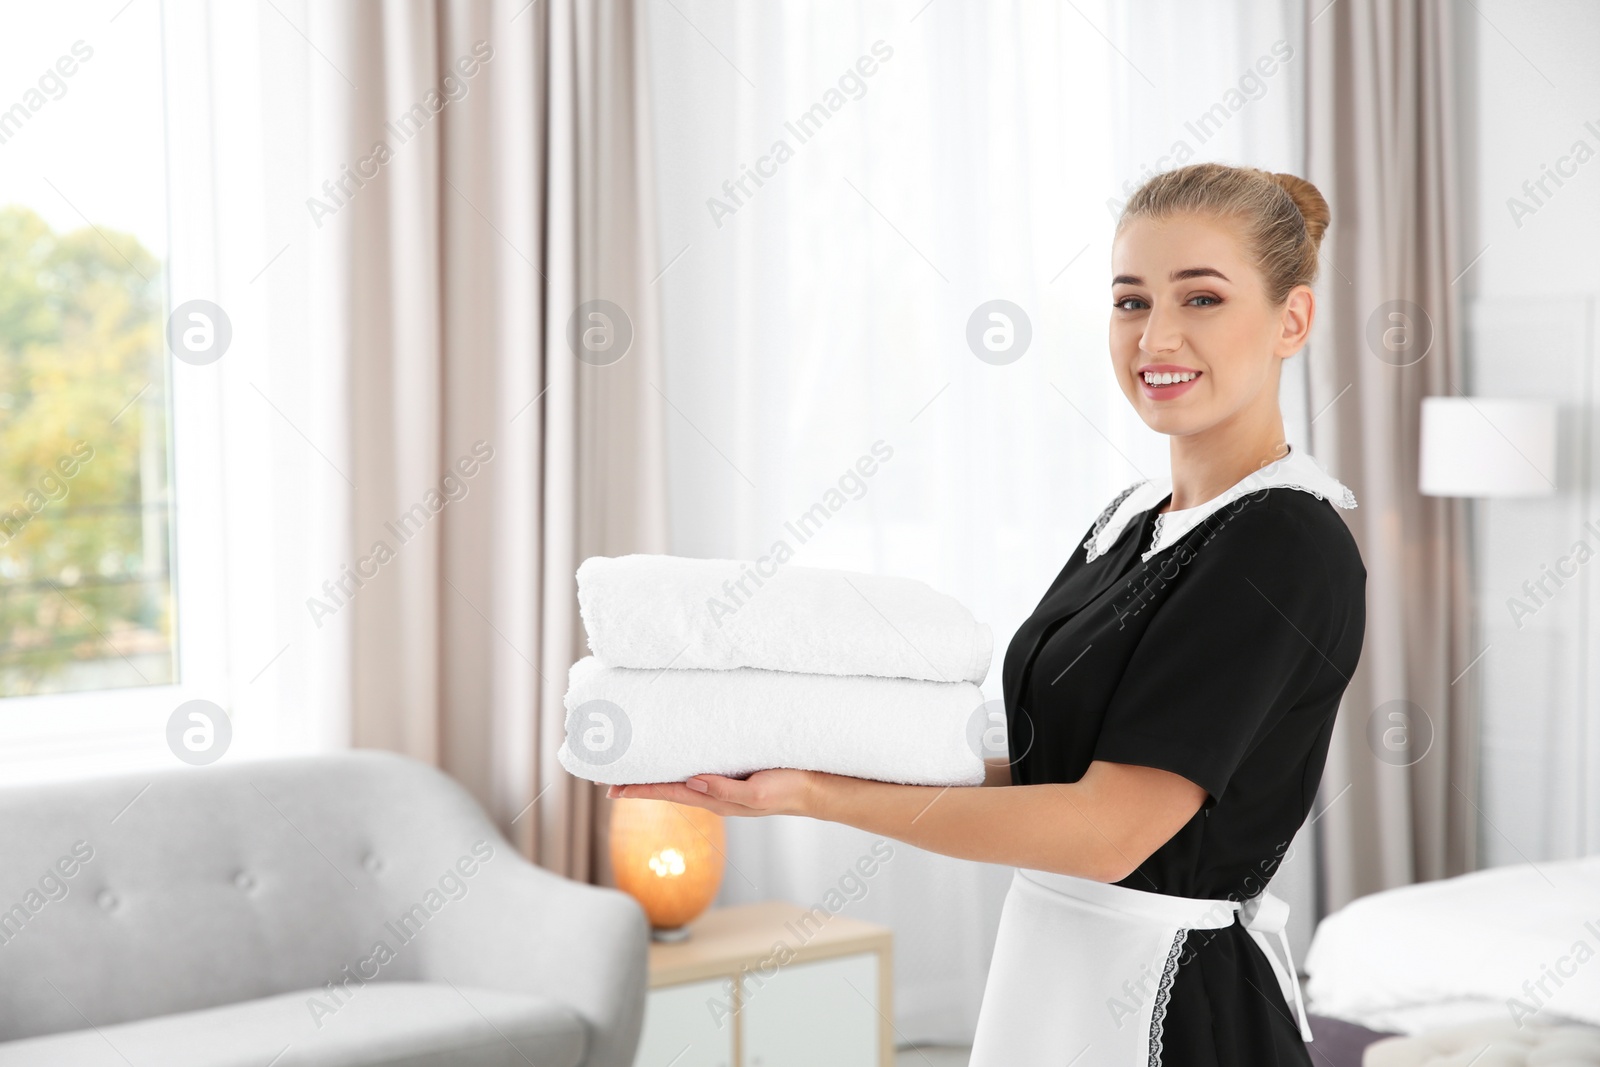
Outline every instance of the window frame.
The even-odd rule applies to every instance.
[[[172,358],[169,351],[164,358],[170,402],[168,428],[168,484],[173,502],[169,570],[176,615],[174,636],[177,683],[0,698],[0,782],[30,781],[177,765],[166,743],[166,722],[178,705],[192,699],[208,699],[230,711],[222,379],[212,365],[195,366]],[[178,12],[163,2],[161,16],[167,247],[163,312],[169,315],[178,294],[216,291],[218,276],[216,199],[211,154],[212,113],[207,22],[203,10]],[[174,128],[186,131],[182,140],[171,136]]]

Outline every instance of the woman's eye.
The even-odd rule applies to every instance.
[[[1145,304],[1142,298],[1129,296],[1114,300],[1113,308],[1119,310],[1144,310]],[[1190,302],[1199,301],[1207,301],[1208,303],[1197,305],[1204,307],[1214,306],[1221,303],[1220,298],[1207,294],[1203,294],[1190,298]],[[1130,308],[1126,306],[1130,301],[1140,307]]]

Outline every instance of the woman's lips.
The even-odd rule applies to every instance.
[[[1196,376],[1187,382],[1177,383],[1169,385],[1151,385],[1146,381],[1142,373],[1137,373],[1139,387],[1146,397],[1155,400],[1170,400],[1182,395],[1191,389],[1203,376],[1203,372],[1193,372]]]

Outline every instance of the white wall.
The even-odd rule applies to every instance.
[[[1548,398],[1561,402],[1559,492],[1544,499],[1482,501],[1474,505],[1480,648],[1488,649],[1473,670],[1481,672],[1483,773],[1479,797],[1481,862],[1485,866],[1556,859],[1600,851],[1600,567],[1600,489],[1596,426],[1600,397],[1595,306],[1600,290],[1600,71],[1592,56],[1600,37],[1600,5],[1573,0],[1480,0],[1455,8],[1460,61],[1462,193],[1466,213],[1461,285],[1467,313],[1468,392],[1474,395]],[[1559,586],[1550,580],[1541,606],[1523,590],[1582,541],[1595,554]],[[1507,604],[1514,596],[1538,610],[1518,624]],[[1517,201],[1533,210],[1515,217]],[[1547,176],[1565,169],[1559,186]]]

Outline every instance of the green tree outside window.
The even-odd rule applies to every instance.
[[[59,234],[25,206],[0,207],[0,697],[175,682],[168,388],[163,348],[161,263],[129,235],[94,226]]]

